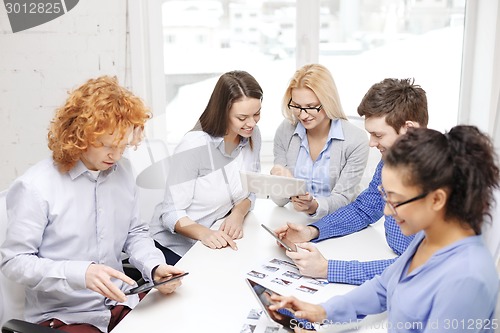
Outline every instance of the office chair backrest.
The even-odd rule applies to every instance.
[[[168,169],[167,163],[169,154],[167,146],[162,140],[156,139],[150,139],[144,141],[137,149],[128,151],[126,156],[130,161],[134,170],[137,184],[139,188],[139,200],[141,219],[149,223],[153,215],[154,210],[157,204],[163,200]]]
[[[0,326],[10,319],[23,319],[25,296],[24,287],[6,278],[0,271]],[[0,244],[4,243],[7,226],[6,195],[7,191],[5,190],[0,193]]]

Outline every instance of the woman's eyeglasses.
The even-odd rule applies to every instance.
[[[384,201],[389,207],[391,210],[394,216],[398,216],[396,209],[396,208],[421,199],[427,196],[429,192],[423,193],[417,196],[402,202],[396,203],[391,202],[388,198],[387,194],[384,189],[381,185],[378,185],[378,190]]]
[[[299,115],[303,111],[308,114],[312,114],[310,112],[314,110],[317,112],[315,113],[319,113],[322,108],[322,105],[320,105],[316,107],[302,107],[295,105],[291,105],[292,99],[290,99],[287,106],[288,106],[289,109],[295,112]]]

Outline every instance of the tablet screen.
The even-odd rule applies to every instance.
[[[294,318],[292,310],[283,308],[276,311],[272,311],[268,308],[273,302],[270,298],[272,294],[281,295],[247,278],[246,280],[251,289],[256,297],[260,305],[263,309],[268,317],[275,322],[281,325],[285,328],[292,330],[296,327],[302,327],[306,328],[310,330],[315,330],[314,325],[306,320],[302,319]]]
[[[246,280],[253,292],[259,302],[260,305],[264,310],[269,318],[287,328],[291,328],[290,320],[293,318],[282,315],[270,310],[268,308],[272,303],[270,296],[273,294],[278,294],[253,281],[247,278]]]

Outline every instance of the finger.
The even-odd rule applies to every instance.
[[[218,230],[223,231],[224,231],[225,227],[226,229],[226,224],[224,220],[220,226]]]
[[[118,302],[125,302],[127,298],[126,297],[124,293],[115,285],[109,280],[110,281],[105,281],[98,285],[99,293],[108,298],[114,300]]]
[[[237,232],[237,237],[233,238],[234,239],[241,239],[243,236],[243,230],[239,230],[238,234]]]
[[[108,274],[112,277],[119,279],[126,283],[130,285],[135,285],[136,282],[131,278],[122,272],[119,271],[111,268],[110,269],[108,272]]]
[[[225,245],[223,240],[221,240],[217,237],[213,242],[214,245],[216,249],[220,249],[221,248],[225,246],[223,245]]]
[[[155,270],[155,274],[154,279],[157,279],[167,277],[173,275],[181,274],[185,272],[181,269],[177,267],[164,264],[162,264]]]
[[[299,198],[294,201],[296,204],[305,205],[309,204],[311,201],[312,200],[307,200]]]
[[[232,238],[227,235],[223,233],[221,234],[223,238],[227,243],[227,245],[229,245],[233,250],[237,250],[237,246],[235,242],[232,239]]]
[[[171,293],[177,289],[182,283],[181,279],[179,279],[174,281],[157,287],[158,290],[164,294],[168,294]]]
[[[211,249],[216,249],[215,242],[211,239],[207,239],[209,240],[206,240],[203,244]]]
[[[306,311],[296,311],[294,314],[295,317],[300,318],[305,318],[307,315]]]
[[[235,236],[237,231],[237,230],[238,229],[233,226],[229,226],[225,232],[225,233],[233,239],[234,239]]]
[[[308,252],[300,252],[286,251],[285,254],[290,258],[295,261],[299,261],[305,258]]]
[[[275,229],[274,228],[274,232],[280,236],[282,235],[280,234],[285,234],[289,227],[289,222],[286,222],[288,223],[284,225]]]
[[[297,198],[301,200],[310,200],[308,199],[312,197],[309,192],[306,192],[306,193],[302,195],[298,195]]]
[[[291,222],[287,222],[287,228],[288,228],[295,231],[299,231],[299,225],[297,225]]]
[[[312,252],[317,249],[313,244],[308,242],[303,242],[305,243],[300,243],[296,244],[296,246],[309,252]]]
[[[294,206],[293,204],[295,210],[298,211],[303,211],[304,209],[303,205],[295,203]]]

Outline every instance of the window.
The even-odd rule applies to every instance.
[[[185,132],[192,128],[205,107],[217,79],[224,72],[236,69],[246,70],[256,77],[265,92],[260,127],[264,142],[262,156],[272,156],[272,141],[276,127],[283,119],[280,108],[281,97],[297,65],[297,54],[302,46],[296,43],[297,36],[317,34],[319,43],[316,51],[306,62],[318,62],[327,66],[335,78],[345,112],[354,120],[357,116],[357,106],[369,86],[387,77],[412,78],[427,91],[430,115],[430,127],[440,130],[448,129],[457,123],[465,5],[465,0],[446,1],[354,0],[197,0],[164,0],[162,5],[164,42],[164,66],[167,101],[165,112],[165,137],[171,147],[177,143]],[[308,25],[297,25],[297,8],[299,3],[319,7]],[[317,26],[318,31],[297,31],[312,27]]]
[[[164,34],[171,36],[168,40],[173,42],[164,44],[165,60],[164,64],[166,87],[168,97],[166,111],[166,135],[169,145],[175,145],[186,132],[192,128],[205,107],[217,79],[224,72],[237,69],[246,70],[256,78],[264,89],[263,116],[259,125],[264,140],[272,141],[277,120],[281,122],[280,101],[289,79],[295,69],[295,3],[291,1],[242,1],[188,0],[184,1],[166,0],[162,4]],[[182,122],[169,123],[170,115],[182,115]],[[193,42],[194,34],[205,36]]]
[[[429,127],[444,131],[457,124],[460,83],[465,5],[465,1],[421,1],[417,3],[410,1],[380,1],[360,0],[354,1],[322,0],[320,10],[321,36],[319,48],[319,62],[327,66],[334,76],[342,101],[345,112],[349,115],[357,116],[357,105],[371,85],[387,77],[402,78],[414,78],[416,84],[420,84],[427,93],[430,118]]]

